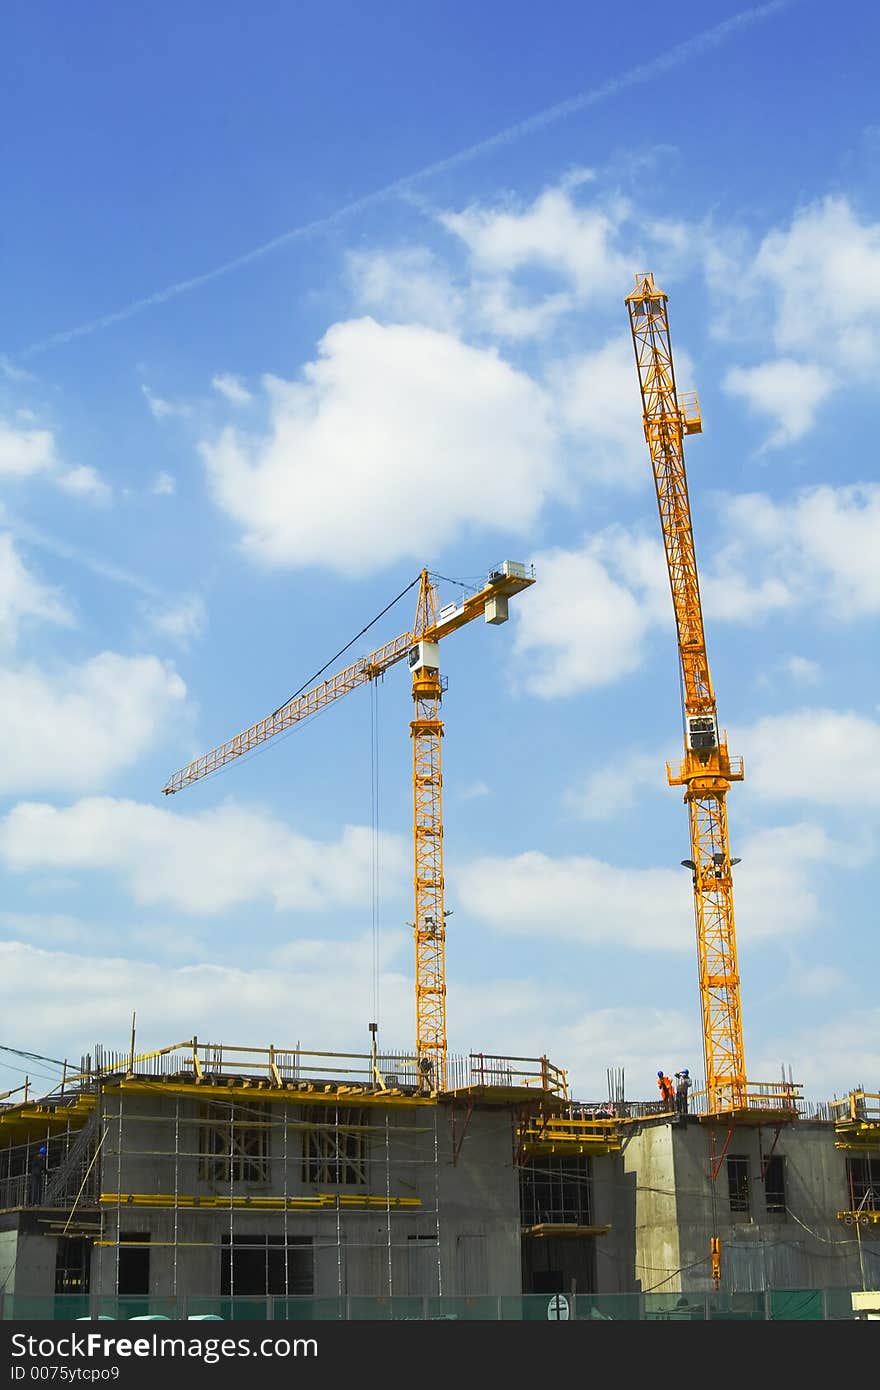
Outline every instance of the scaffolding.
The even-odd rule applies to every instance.
[[[0,1209],[37,1205],[43,1233],[81,1244],[59,1253],[56,1292],[96,1291],[109,1296],[146,1294],[152,1286],[175,1298],[198,1289],[230,1300],[239,1296],[444,1295],[441,1159],[456,1161],[455,1115],[478,1104],[565,1103],[566,1075],[545,1057],[534,1059],[477,1054],[448,1058],[445,1092],[431,1091],[416,1056],[401,1052],[354,1054],[202,1043],[195,1039],[141,1055],[95,1049],[95,1059],[47,1096],[0,1106],[0,1134],[7,1131],[5,1157],[0,1152]],[[48,1173],[39,1194],[31,1188],[31,1160],[37,1147],[48,1149]],[[86,1274],[85,1249],[95,1250]]]

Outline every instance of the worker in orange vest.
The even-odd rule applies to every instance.
[[[658,1078],[658,1085],[664,1109],[673,1109],[675,1098],[675,1089],[672,1080],[660,1069],[657,1074]]]

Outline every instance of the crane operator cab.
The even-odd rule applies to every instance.
[[[711,752],[719,747],[719,741],[717,720],[714,715],[690,716],[687,720],[686,740],[688,749],[698,752]]]
[[[439,643],[427,641],[417,641],[408,652],[408,665],[412,675],[412,690],[413,698],[419,700],[440,700],[446,686],[446,679],[439,674]]]
[[[439,644],[426,641],[419,641],[410,648],[408,655],[408,666],[413,673],[420,672],[436,675],[439,670]]]

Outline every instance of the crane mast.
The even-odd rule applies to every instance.
[[[440,705],[445,684],[439,669],[439,641],[479,616],[495,626],[508,620],[508,598],[535,583],[534,575],[518,562],[505,561],[490,572],[484,587],[438,610],[438,594],[427,569],[421,570],[414,627],[290,701],[271,714],[174,773],[161,790],[169,796],[215,772],[279,734],[302,722],[350,691],[381,676],[406,657],[412,676],[413,719],[410,724],[412,751],[416,985],[416,1050],[423,1081],[440,1090],[445,1085],[446,1031],[445,932],[441,741],[443,734]]]
[[[683,787],[689,820],[691,859],[683,862],[692,870],[708,1109],[712,1113],[741,1110],[747,1106],[740,986],[735,933],[732,873],[726,803],[730,782],[743,779],[742,759],[730,757],[725,734],[719,732],[715,697],[708,663],[683,447],[684,436],[701,432],[702,424],[696,394],[677,395],[667,310],[668,296],[655,286],[652,273],[636,275],[636,289],[626,298],[641,392],[645,436],[650,453],[673,604],[680,661],[684,723],[684,758],[675,770],[667,764],[668,784]]]
[[[411,650],[413,718],[410,724],[412,749],[414,881],[414,930],[416,977],[417,1054],[420,1065],[442,1086],[446,1047],[445,920],[444,892],[441,743],[444,727],[439,713],[442,696],[438,643],[425,640],[424,635],[436,626],[436,591],[423,570],[421,580],[414,632],[420,637]]]

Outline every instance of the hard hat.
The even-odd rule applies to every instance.
[[[664,1074],[662,1070],[658,1070],[657,1075],[660,1078],[662,1078]]]
[[[46,1155],[47,1151],[46,1146],[40,1146],[38,1152],[42,1155]]]
[[[682,1070],[682,1075],[687,1076],[689,1075],[689,1072],[687,1068],[686,1068]]]

